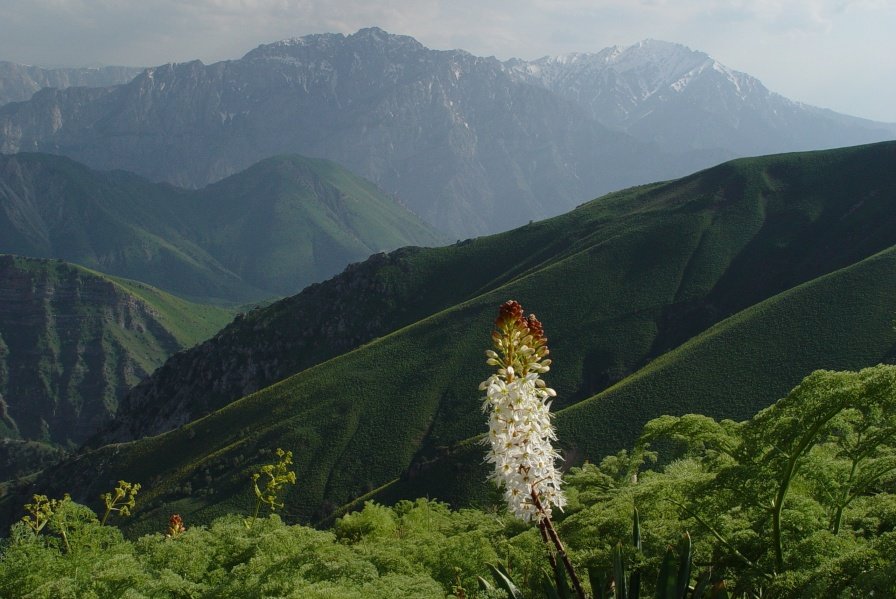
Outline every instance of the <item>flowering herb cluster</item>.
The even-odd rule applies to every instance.
[[[534,315],[525,316],[522,307],[518,302],[511,300],[501,304],[492,337],[494,348],[486,351],[487,363],[498,368],[496,372],[480,384],[480,389],[486,392],[482,408],[489,416],[489,433],[485,443],[490,447],[486,461],[495,465],[491,478],[496,484],[504,486],[504,495],[511,513],[526,521],[550,518],[553,505],[562,509],[566,501],[561,489],[561,477],[554,463],[560,457],[551,444],[556,438],[550,412],[551,398],[556,396],[555,390],[547,387],[539,375],[549,371],[551,361],[542,325]]]

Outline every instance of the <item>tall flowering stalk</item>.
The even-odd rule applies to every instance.
[[[519,302],[511,300],[501,304],[492,337],[494,349],[486,350],[487,364],[497,367],[496,372],[480,384],[480,390],[485,391],[482,408],[489,416],[489,433],[484,443],[489,446],[487,461],[495,466],[489,478],[504,489],[504,497],[511,512],[525,521],[536,520],[545,542],[553,542],[579,596],[584,598],[584,592],[551,521],[552,507],[561,509],[567,503],[561,488],[561,476],[555,465],[560,456],[551,445],[557,438],[551,419],[550,406],[555,393],[539,376],[549,371],[551,362],[543,327],[533,313],[526,317]],[[551,555],[552,565],[556,566],[555,557]]]
[[[561,509],[566,500],[560,488],[561,478],[555,466],[558,455],[551,443],[556,437],[549,410],[551,400],[556,394],[554,390],[547,387],[539,375],[549,370],[551,360],[546,357],[549,352],[541,324],[533,314],[526,318],[519,303],[511,300],[501,305],[492,336],[494,349],[486,351],[488,365],[497,366],[497,372],[481,383],[480,390],[487,392],[481,409],[489,415],[488,462],[495,465],[491,478],[496,484],[504,486],[504,496],[511,512],[525,521],[551,516],[553,505]],[[538,511],[532,497],[534,491],[543,509]]]

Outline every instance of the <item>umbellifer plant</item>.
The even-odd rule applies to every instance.
[[[251,520],[245,520],[246,527],[250,529],[257,519],[262,504],[268,505],[272,513],[285,505],[280,497],[285,491],[285,485],[290,484],[295,485],[297,480],[295,471],[291,470],[293,459],[293,452],[277,448],[276,453],[278,462],[262,466],[259,471],[252,475],[253,489],[256,499],[255,509]],[[264,479],[264,490],[259,485],[262,478]]]
[[[138,483],[130,483],[121,479],[113,492],[102,494],[101,498],[104,502],[106,508],[100,524],[105,525],[108,518],[112,512],[116,512],[123,516],[129,516],[136,503],[136,496],[142,486]]]

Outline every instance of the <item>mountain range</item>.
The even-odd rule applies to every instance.
[[[896,332],[892,329],[896,273],[896,142],[842,149],[735,160],[675,181],[638,186],[599,198],[558,217],[442,248],[408,248],[377,256],[299,294],[242,316],[206,343],[179,354],[143,382],[124,400],[115,421],[76,458],[46,471],[35,484],[49,492],[68,491],[88,501],[119,479],[147,482],[134,530],[154,530],[173,510],[198,523],[225,512],[246,511],[253,500],[248,477],[276,446],[294,451],[300,484],[287,498],[287,514],[305,520],[323,519],[363,498],[396,499],[426,495],[464,505],[488,495],[477,436],[485,430],[476,386],[490,372],[483,359],[498,304],[513,297],[543,321],[555,363],[545,378],[555,390],[559,441],[568,464],[597,459],[631,445],[645,421],[662,414],[702,413],[717,418],[744,419],[778,399],[814,368],[852,369],[896,358]],[[21,503],[13,493],[5,506]]]
[[[39,90],[29,101],[0,106],[0,152],[38,151],[66,155],[99,169],[119,168],[186,187],[204,187],[272,155],[290,153],[327,158],[374,182],[433,226],[456,238],[502,230],[565,211],[606,191],[682,175],[737,155],[831,147],[893,139],[896,126],[856,119],[789,101],[768,91],[758,81],[680,45],[649,41],[597,53],[528,62],[477,57],[461,50],[431,51],[412,38],[368,27],[352,35],[320,34],[260,46],[240,59],[205,65],[198,61],[149,68],[128,83],[107,87]]]
[[[33,257],[62,259],[110,274],[142,281],[184,297],[210,302],[247,302],[296,293],[308,284],[332,276],[351,262],[361,260],[373,253],[407,245],[436,245],[444,237],[374,186],[328,161],[289,156],[270,158],[201,190],[185,190],[156,183],[124,171],[98,172],[62,156],[22,153],[0,156],[0,251]]]

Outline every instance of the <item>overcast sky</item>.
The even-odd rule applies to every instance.
[[[258,45],[290,37],[327,32],[351,33],[366,26],[378,26],[392,33],[409,35],[433,49],[461,48],[478,55],[529,59],[570,52],[594,52],[611,45],[629,45],[648,38],[677,42],[705,52],[729,67],[758,77],[767,87],[792,99],[867,118],[896,122],[896,0],[393,0],[43,0],[0,0],[0,59],[28,64],[78,66],[97,63],[148,66],[200,58],[204,63],[237,58]]]

